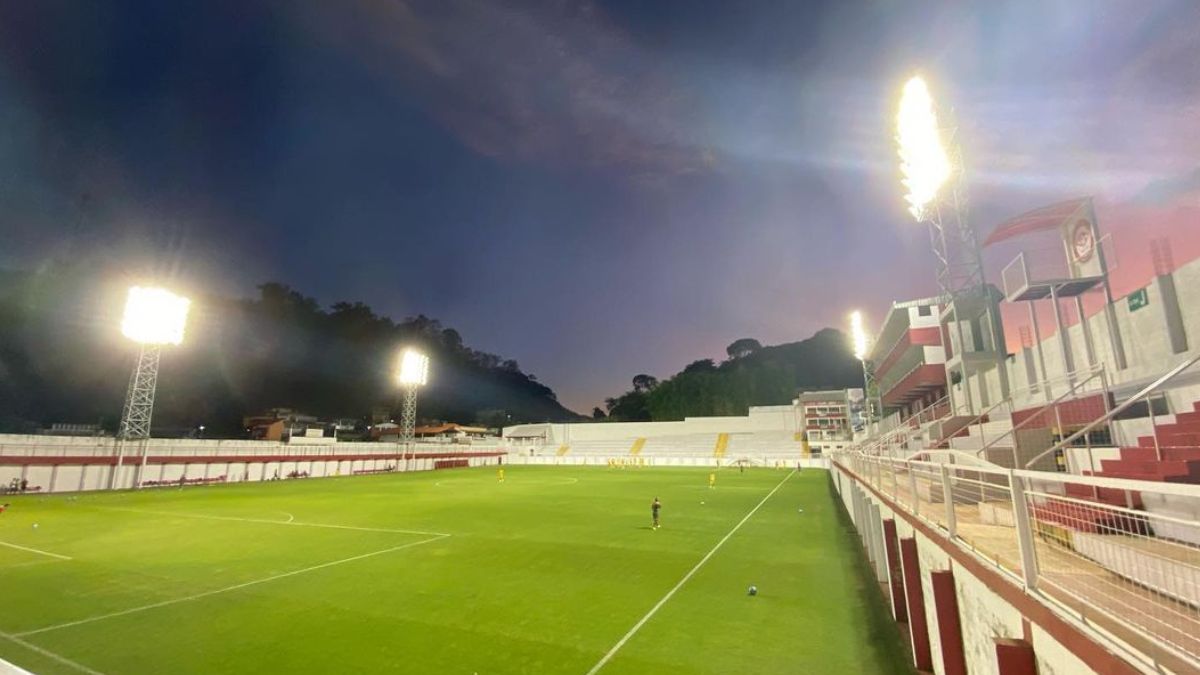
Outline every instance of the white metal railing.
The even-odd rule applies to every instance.
[[[1028,284],[1029,277],[1027,264],[1025,260],[1025,253],[1021,252],[1008,264],[1004,267],[1001,273],[1002,284],[1004,288],[1005,299],[1013,297],[1016,290],[1023,287]],[[1010,274],[1010,271],[1019,273],[1021,276],[1014,277]],[[1016,279],[1015,283],[1010,284],[1010,279]]]
[[[1062,403],[1079,400],[1081,394],[1095,389],[1097,384],[1102,394],[1102,405],[1105,414],[1109,411],[1108,385],[1105,370],[1101,367],[1092,370],[1087,377],[1072,384],[1069,389],[993,439],[988,441],[985,436],[981,436],[982,445],[976,454],[980,456],[986,456],[988,450],[998,447],[1005,447],[1011,450],[1013,468],[1021,466],[1019,458],[1020,438],[1018,432],[1037,423],[1044,424],[1044,417],[1052,412],[1055,418],[1055,429],[1063,430]],[[1090,459],[1092,450],[1090,437],[1085,437]],[[1003,439],[1008,439],[1008,445],[999,445]],[[980,433],[985,434],[985,428],[981,426]]]
[[[1200,352],[1176,366],[1125,401],[1070,435],[1028,461],[1025,466],[1030,467],[1037,461],[1048,455],[1068,447],[1094,430],[1109,423],[1137,403],[1146,401],[1153,435],[1155,453],[1158,460],[1163,459],[1162,448],[1159,438],[1159,431],[1155,421],[1155,414],[1151,397],[1163,391],[1165,386],[1180,374],[1190,369],[1200,361]]]
[[[955,434],[964,429],[982,424],[999,413],[1006,417],[1011,417],[1012,413],[1039,403],[1053,404],[1069,399],[1072,395],[1092,390],[1103,391],[1106,395],[1108,390],[1107,379],[1102,365],[1097,365],[1051,378],[1044,379],[1016,389],[1011,389],[1009,395],[993,404],[961,427],[956,428]],[[1052,398],[1055,386],[1066,382],[1067,394]],[[954,434],[940,438],[934,445],[940,447],[948,442]]]
[[[907,460],[845,452],[833,455],[834,470],[846,470],[909,513],[931,525],[952,542],[974,553],[1055,611],[1098,629],[1096,638],[1115,642],[1121,650],[1156,668],[1168,662],[1175,673],[1200,667],[1200,486],[1069,475],[954,463],[954,456],[939,462]]]
[[[949,397],[945,396],[907,419],[900,421],[898,426],[880,435],[869,438],[856,445],[854,449],[867,454],[894,454],[893,450],[902,449],[907,449],[914,436],[923,432],[925,428],[933,423],[950,416],[952,412],[949,407]]]

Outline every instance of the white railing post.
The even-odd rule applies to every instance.
[[[911,463],[906,462],[909,475],[911,505],[914,515],[919,515],[919,496],[917,492],[917,485],[915,472],[911,464]]]
[[[1016,532],[1021,559],[1023,580],[1027,589],[1035,590],[1038,573],[1033,529],[1028,507],[1023,479],[1008,471]]]
[[[952,539],[956,536],[956,514],[955,512],[951,478],[948,466],[941,463],[940,468],[943,496],[946,512],[945,517],[949,537]]]

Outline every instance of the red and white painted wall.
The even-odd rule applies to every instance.
[[[1008,675],[1163,672],[1131,652],[1120,650],[1086,625],[1057,612],[981,558],[915,516],[835,461],[831,473],[833,484],[863,540],[864,548],[900,629],[909,640],[915,668],[941,675],[1003,674]]]
[[[357,475],[395,471],[416,471],[500,463],[506,451],[492,447],[475,446],[417,445],[410,452],[395,444],[371,443],[330,443],[311,445],[263,441],[151,439],[147,441],[119,444],[111,438],[0,435],[0,487],[7,487],[14,479],[31,492],[65,492],[188,484],[204,484],[285,479],[291,476],[320,477]]]

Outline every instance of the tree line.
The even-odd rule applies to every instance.
[[[431,356],[431,383],[420,392],[419,417],[496,426],[527,421],[565,421],[580,417],[559,404],[553,391],[513,360],[467,346],[459,332],[422,313],[396,322],[358,301],[337,302],[327,307],[283,283],[269,282],[258,286],[255,298],[234,298],[194,293],[184,344],[164,350],[154,416],[155,429],[184,429],[205,424],[205,435],[241,436],[243,416],[282,406],[325,418],[367,419],[373,414],[399,414],[399,395],[393,379],[399,347],[415,346]],[[54,263],[36,271],[0,271],[0,431],[29,432],[54,422],[98,423],[111,432],[118,422],[135,348],[117,330],[127,282],[97,283],[97,278],[115,278],[111,272],[83,263]]]
[[[692,361],[678,373],[662,382],[649,374],[638,374],[632,380],[632,388],[621,395],[605,399],[604,408],[594,407],[591,417],[598,421],[670,421],[692,416],[746,415],[750,406],[789,404],[799,391],[825,388],[838,389],[862,385],[861,365],[851,354],[846,336],[838,330],[825,328],[803,341],[765,347],[753,338],[742,338],[731,343],[726,350],[726,359],[720,363],[710,358]]]

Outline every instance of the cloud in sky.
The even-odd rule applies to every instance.
[[[1103,205],[1123,203],[1138,195],[1188,194],[1200,147],[1200,5],[1193,0],[1109,0],[1101,12],[1092,0],[932,3],[779,2],[774,0],[358,0],[295,3],[264,0],[80,3],[70,0],[0,3],[0,252],[0,264],[32,266],[72,245],[108,244],[122,257],[140,245],[165,267],[238,294],[269,278],[289,283],[327,302],[359,298],[395,317],[425,312],[459,329],[472,345],[518,359],[581,411],[626,387],[633,373],[671,374],[696,357],[719,357],[732,339],[749,336],[767,343],[799,339],[859,308],[877,320],[891,301],[935,292],[926,232],[903,211],[892,132],[895,97],[906,76],[921,70],[960,121],[974,222],[982,232],[1026,209],[1090,193]],[[1145,210],[1144,218],[1194,229],[1188,207]],[[1121,232],[1125,211],[1101,209],[1106,231]]]
[[[384,3],[358,0],[342,3],[305,4],[304,24],[325,42],[350,51],[369,64],[377,78],[416,99],[428,114],[471,150],[498,159],[549,163],[556,166],[615,167],[626,171],[673,174],[701,171],[712,161],[703,150],[689,147],[679,135],[693,112],[679,91],[655,68],[655,60],[642,52],[592,2],[574,0],[516,5],[475,0],[410,0]]]

